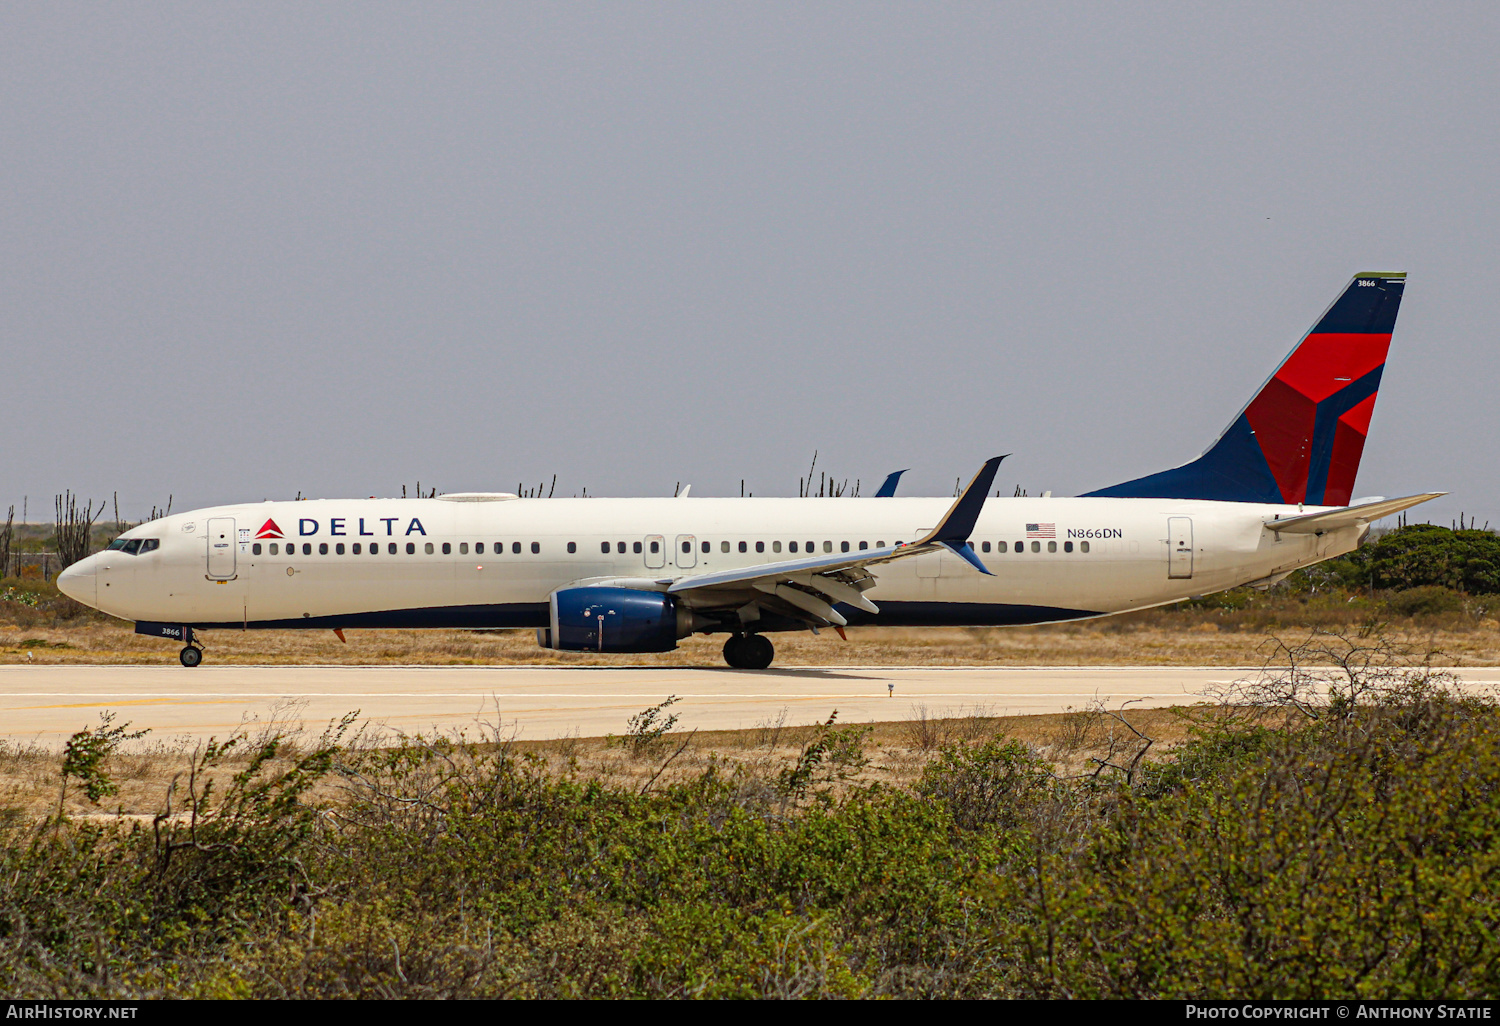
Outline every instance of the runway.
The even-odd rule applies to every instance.
[[[958,715],[979,709],[992,716],[1050,713],[1085,707],[1096,699],[1113,708],[1130,701],[1144,708],[1193,703],[1214,685],[1254,676],[1254,669],[1215,667],[1021,667],[915,668],[843,667],[748,671],[696,668],[205,666],[194,669],[154,666],[0,666],[0,738],[57,747],[73,732],[97,724],[100,711],[109,710],[159,743],[222,737],[277,716],[313,731],[353,711],[375,736],[499,729],[526,740],[625,733],[631,715],[675,695],[679,729],[746,729],[784,717],[788,725],[819,722],[837,708],[842,723],[911,719],[922,706],[929,716]],[[1500,686],[1500,667],[1455,670],[1477,688]]]

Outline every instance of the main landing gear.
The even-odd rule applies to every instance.
[[[774,657],[774,647],[768,638],[758,634],[731,635],[725,643],[723,651],[725,661],[731,668],[760,670],[770,667]]]

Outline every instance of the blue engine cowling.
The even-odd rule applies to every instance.
[[[676,648],[679,635],[679,616],[675,599],[666,593],[611,587],[580,587],[557,590],[550,597],[550,628],[538,631],[538,643],[545,648],[565,650],[628,653],[672,651]]]

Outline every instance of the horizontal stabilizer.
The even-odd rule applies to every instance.
[[[1436,492],[1377,501],[1359,505],[1265,522],[1266,528],[1278,533],[1318,533],[1370,523],[1447,494],[1446,492]]]

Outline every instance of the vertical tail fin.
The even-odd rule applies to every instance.
[[[1405,273],[1360,273],[1351,282],[1212,446],[1192,463],[1092,492],[1088,496],[1197,499],[1339,506],[1349,503],[1404,287]]]

